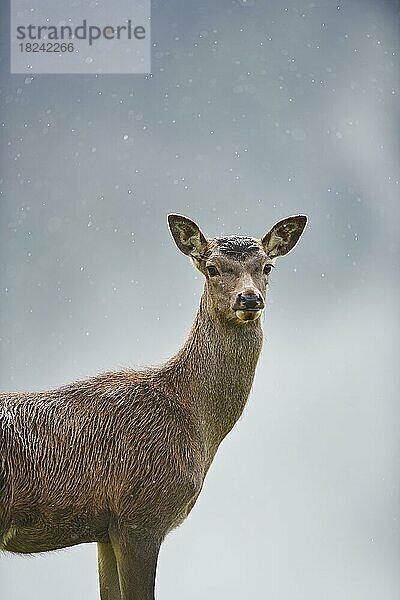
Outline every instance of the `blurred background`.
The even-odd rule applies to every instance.
[[[399,163],[399,66],[398,2],[359,0],[344,2],[255,0],[152,3],[152,75],[9,75],[8,13],[2,2],[1,40],[0,367],[2,390],[36,390],[55,386],[113,368],[162,362],[182,344],[197,308],[202,288],[201,277],[175,248],[166,226],[167,212],[180,212],[197,221],[208,236],[223,234],[263,235],[277,219],[299,212],[309,214],[309,228],[294,252],[281,260],[272,275],[265,321],[266,341],[250,400],[243,417],[219,450],[195,509],[183,526],[168,536],[160,555],[157,588],[161,600],[269,598],[276,600],[394,600],[400,597],[399,466]],[[0,556],[0,596],[3,600],[98,599],[95,545],[37,557]]]

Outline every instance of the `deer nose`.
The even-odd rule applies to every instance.
[[[264,302],[261,294],[247,292],[238,294],[237,299],[235,303],[235,309],[248,310],[260,310],[264,308]]]

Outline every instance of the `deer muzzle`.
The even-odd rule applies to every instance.
[[[254,321],[260,316],[265,304],[261,294],[257,291],[247,291],[239,293],[232,308],[235,312],[238,319],[242,321]]]

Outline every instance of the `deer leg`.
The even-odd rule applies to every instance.
[[[157,562],[161,541],[154,536],[133,534],[130,532],[122,532],[119,530],[117,534],[111,537],[111,542],[116,556],[121,594],[121,600],[154,600],[155,580]]]
[[[97,543],[98,553],[98,566],[100,590],[100,596],[101,600],[121,600],[121,596],[116,558],[112,547],[110,543]]]

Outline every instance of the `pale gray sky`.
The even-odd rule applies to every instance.
[[[197,220],[206,234],[262,235],[278,219],[294,213],[308,213],[311,225],[294,253],[282,259],[273,274],[265,320],[266,342],[248,409],[218,454],[198,503],[187,522],[168,538],[161,551],[157,586],[162,600],[269,598],[276,600],[396,600],[400,593],[398,393],[399,322],[398,21],[397,3],[354,0],[347,2],[205,1],[199,3],[152,2],[153,76],[8,75],[7,19],[1,21],[1,103],[0,368],[2,389],[42,389],[91,375],[101,370],[163,361],[180,346],[194,316],[202,285],[200,277],[177,251],[166,228],[166,213],[179,212]],[[37,558],[0,556],[0,593],[2,600],[94,600],[98,597],[95,546],[82,547]]]

